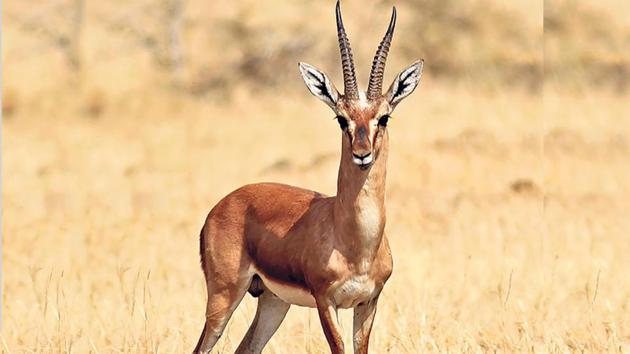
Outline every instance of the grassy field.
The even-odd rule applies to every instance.
[[[2,152],[3,246],[2,352],[11,353],[171,353],[190,352],[198,339],[204,319],[205,289],[198,253],[198,233],[208,210],[225,194],[247,182],[282,181],[334,195],[341,137],[330,112],[304,89],[294,65],[281,83],[269,83],[270,91],[245,82],[229,88],[229,100],[212,91],[199,95],[165,85],[140,53],[85,69],[78,77],[56,69],[59,59],[51,55],[20,63],[9,54],[19,49],[25,35],[10,24],[3,28],[4,87]],[[527,45],[539,35],[527,32],[522,44],[505,52],[518,58],[502,79],[490,70],[480,77],[472,75],[476,62],[491,65],[497,58],[491,52],[462,63],[444,61],[440,73],[432,72],[431,52],[419,52],[427,61],[427,72],[418,90],[398,108],[390,124],[391,146],[387,195],[388,221],[386,229],[394,257],[394,272],[382,295],[371,342],[374,353],[461,352],[630,352],[630,218],[630,136],[629,93],[616,87],[596,88],[575,80],[568,84],[560,71],[544,85],[510,86],[505,80],[513,77],[536,81],[536,65],[542,65],[542,46]],[[267,348],[266,353],[327,353],[328,348],[315,311],[294,306]],[[234,351],[254,315],[256,301],[248,295],[235,313],[216,349],[226,353]],[[511,11],[524,17],[523,25],[534,31],[542,23],[532,19],[528,2],[518,0]],[[338,78],[339,67],[299,53],[299,59],[318,65]],[[366,53],[359,66],[364,78],[373,46],[368,39],[357,41]],[[351,311],[340,312],[347,346],[351,343]],[[322,56],[338,55],[333,48],[318,46],[308,49]],[[385,78],[389,81],[405,62],[393,60]],[[94,29],[85,47],[94,48],[103,34]],[[473,40],[460,36],[453,52],[466,48]],[[328,28],[324,42],[334,44],[334,28]],[[564,60],[550,51],[550,68]],[[391,56],[406,56],[402,45]],[[614,63],[624,63],[627,57],[608,58]],[[357,2],[346,2],[363,15]],[[482,43],[496,44],[496,39],[483,38]],[[553,47],[555,37],[544,43]],[[501,10],[502,3],[489,1]]]
[[[540,97],[517,93],[473,94],[468,90],[438,87],[428,81],[413,98],[401,106],[391,125],[392,150],[388,186],[388,231],[395,257],[395,272],[383,295],[372,342],[378,352],[513,350],[561,351],[585,349],[591,351],[629,349],[630,331],[629,312],[630,283],[624,271],[630,267],[627,212],[630,189],[628,119],[621,119],[628,97],[558,95],[543,107],[561,118],[543,123]],[[46,124],[28,117],[8,120],[4,126],[4,290],[2,339],[5,351],[184,352],[193,347],[203,322],[205,290],[198,260],[198,231],[207,211],[220,197],[242,184],[257,181],[280,181],[334,193],[340,136],[326,109],[313,99],[267,97],[261,101],[237,100],[233,108],[218,108],[186,99],[165,101],[154,95],[138,99],[139,113],[93,120],[61,115]],[[294,307],[268,348],[270,353],[327,352],[315,312]],[[253,299],[247,298],[234,316],[218,347],[227,352],[237,345],[256,309]],[[350,313],[342,313],[342,321],[349,341]]]

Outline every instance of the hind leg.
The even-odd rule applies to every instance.
[[[205,354],[210,352],[222,334],[232,314],[243,298],[246,293],[252,278],[246,278],[236,284],[228,285],[208,284],[208,300],[206,312],[206,321],[201,336],[193,353],[198,354]]]
[[[268,290],[266,290],[258,299],[257,311],[254,319],[247,333],[241,342],[235,353],[261,353],[264,347],[279,327],[291,306],[278,298]]]

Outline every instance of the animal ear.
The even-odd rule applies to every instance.
[[[401,100],[411,94],[417,86],[421,78],[423,65],[423,60],[419,60],[414,63],[404,70],[397,76],[386,94],[386,97],[392,107],[396,106]]]
[[[299,63],[299,68],[304,81],[310,92],[328,105],[334,110],[336,111],[336,105],[339,98],[339,94],[337,90],[324,73],[311,65],[304,63]]]

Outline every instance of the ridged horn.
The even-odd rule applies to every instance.
[[[344,96],[349,98],[356,99],[359,97],[354,64],[352,53],[349,41],[344,28],[341,13],[339,0],[337,0],[336,9],[336,18],[338,38],[340,50],[343,74],[344,82]]]
[[[374,57],[368,85],[367,94],[367,99],[375,99],[381,96],[382,92],[382,86],[385,66],[388,53],[392,40],[397,17],[396,8],[393,7],[391,19],[387,30],[378,48]]]

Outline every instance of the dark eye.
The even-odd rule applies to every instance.
[[[388,121],[390,117],[389,115],[385,115],[380,118],[379,117],[378,124],[379,126],[386,127],[388,123]]]
[[[344,130],[348,127],[348,122],[344,117],[340,116],[336,116],[336,118],[338,122],[341,129]]]

